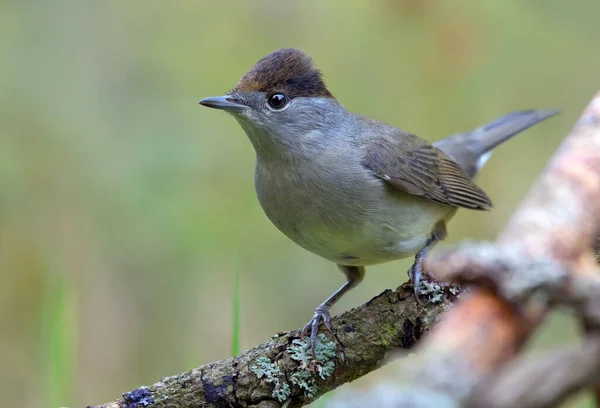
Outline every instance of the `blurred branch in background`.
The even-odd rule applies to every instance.
[[[475,285],[477,289],[456,305],[421,343],[418,357],[405,364],[405,381],[401,387],[380,385],[375,389],[359,396],[342,395],[332,405],[343,407],[384,407],[425,406],[448,407],[467,405],[481,407],[539,407],[554,406],[579,389],[593,385],[600,375],[600,277],[595,256],[596,241],[600,231],[600,91],[592,101],[535,186],[495,243],[463,244],[455,250],[427,259],[426,269],[444,280]],[[436,306],[429,302],[421,311],[405,287],[395,292],[388,291],[359,308],[337,317],[333,324],[345,351],[337,354],[334,342],[323,341],[315,362],[308,355],[308,345],[296,340],[298,332],[276,335],[269,341],[232,359],[222,360],[164,380],[149,388],[141,388],[104,407],[171,406],[226,406],[295,407],[305,405],[324,393],[380,367],[387,351],[397,347],[409,348],[451,303],[446,300]],[[579,348],[557,351],[543,358],[523,358],[521,352],[526,341],[542,322],[550,308],[560,305],[574,308],[585,332]],[[311,379],[311,374],[318,373],[321,379]]]
[[[382,386],[358,397],[342,396],[333,406],[353,407],[357,406],[398,407],[404,406],[543,407],[555,406],[580,389],[591,386],[600,378],[600,282],[595,254],[596,241],[600,231],[600,91],[589,105],[546,169],[544,173],[494,244],[464,244],[445,254],[428,258],[425,268],[443,279],[478,286],[477,290],[458,304],[419,346],[419,359],[406,368],[403,386]],[[526,341],[538,327],[552,306],[569,306],[575,311],[585,332],[580,346],[575,349],[557,351],[543,358],[526,359],[521,352]]]
[[[275,334],[271,340],[235,357],[211,363],[181,374],[166,378],[150,387],[142,387],[124,395],[122,399],[96,408],[114,408],[121,407],[134,408],[146,406],[159,407],[281,407],[299,407],[307,404],[325,393],[376,369],[386,362],[386,354],[395,349],[409,349],[452,306],[451,295],[436,294],[435,302],[421,301],[421,307],[417,303],[410,287],[401,286],[395,291],[388,290],[360,307],[332,319],[336,339],[343,349],[333,341],[329,342],[321,335],[321,343],[317,348],[317,361],[312,361],[307,340],[304,344],[299,339],[299,331]]]

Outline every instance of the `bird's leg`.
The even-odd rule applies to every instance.
[[[345,274],[347,279],[346,283],[322,303],[317,307],[312,318],[304,327],[301,333],[301,339],[310,331],[310,340],[313,357],[316,361],[316,344],[319,327],[322,322],[329,331],[332,332],[330,321],[331,319],[329,308],[335,304],[342,296],[356,286],[363,280],[365,273],[365,266],[350,266],[338,265],[338,268]]]
[[[440,221],[435,227],[423,248],[416,253],[414,263],[408,271],[409,277],[413,284],[414,293],[417,300],[419,303],[419,292],[422,273],[422,263],[432,248],[447,236],[446,226],[444,221]]]

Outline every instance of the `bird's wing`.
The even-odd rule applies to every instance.
[[[426,141],[414,135],[396,129],[394,133],[369,138],[364,147],[363,165],[370,170],[377,176],[395,187],[411,194],[422,196],[436,202],[448,205],[473,209],[486,210],[492,208],[492,202],[483,190],[479,188],[453,160],[444,153]]]

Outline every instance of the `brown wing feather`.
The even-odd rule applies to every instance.
[[[371,139],[365,147],[364,165],[378,176],[395,187],[414,195],[419,195],[443,204],[474,209],[486,210],[492,207],[491,201],[484,191],[480,189],[452,159],[429,143],[413,135],[402,132],[393,137],[382,137]]]

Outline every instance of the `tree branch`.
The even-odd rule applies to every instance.
[[[470,405],[475,407],[504,408],[518,407],[523,408],[542,408],[554,406],[562,402],[573,393],[585,387],[591,386],[600,379],[600,338],[593,336],[576,346],[554,351],[545,355],[515,360],[502,367],[496,375],[476,387],[470,399]]]
[[[411,348],[421,336],[441,318],[442,314],[452,306],[455,297],[447,291],[431,294],[437,302],[422,301],[423,307],[417,306],[411,287],[401,286],[395,291],[388,290],[361,306],[332,319],[332,326],[344,349],[338,345],[334,356],[328,360],[334,364],[333,371],[323,379],[318,376],[328,361],[312,361],[307,343],[298,344],[299,331],[277,334],[270,340],[233,358],[217,361],[171,377],[167,377],[150,387],[142,387],[125,394],[122,398],[95,408],[180,407],[280,407],[284,405],[288,408],[302,406],[344,383],[351,381],[376,369],[386,362],[386,356],[390,351]],[[336,347],[334,342],[322,341],[321,348]],[[309,391],[299,385],[315,386]],[[305,358],[305,362],[293,359],[293,356]],[[275,395],[282,395],[281,402]]]

